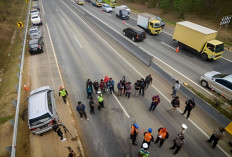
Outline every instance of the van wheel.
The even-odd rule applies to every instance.
[[[117,19],[118,17],[118,15],[116,14]]]
[[[202,53],[201,55],[201,59],[205,61],[208,59],[208,55],[206,53]]]
[[[207,81],[203,80],[202,79],[201,84],[203,87],[208,87],[208,85]]]
[[[135,38],[133,37],[132,36],[132,41],[135,42]]]

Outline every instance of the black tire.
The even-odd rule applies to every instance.
[[[118,17],[118,15],[116,14],[117,19]]]
[[[179,45],[179,49],[182,50],[184,49],[185,45],[183,43],[179,42],[178,45]]]
[[[208,87],[208,82],[204,80],[203,81],[202,79],[201,84],[203,87]]]
[[[201,55],[201,59],[205,61],[208,59],[208,55],[206,53],[202,53]]]

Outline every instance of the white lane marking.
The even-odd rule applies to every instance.
[[[62,21],[66,24],[67,23],[62,17]]]
[[[127,23],[124,24],[127,25],[130,27],[133,27]]]
[[[110,14],[103,11],[103,13],[111,17],[111,15]]]
[[[108,43],[96,32],[88,25],[72,10],[62,1],[61,1],[65,6],[69,8],[69,10],[81,20],[88,28],[92,31],[107,45],[123,60],[136,72],[142,77],[144,77],[141,73],[136,70],[131,64],[116,51],[112,46]],[[198,128],[200,132],[201,132],[205,135],[207,136],[205,137],[209,137],[199,126],[190,119],[189,119],[192,124],[197,128]],[[160,91],[152,84],[152,87],[157,91],[169,102],[172,101],[170,100]],[[225,152],[218,144],[218,146],[221,150],[223,152],[227,155],[228,155],[227,152]],[[126,114],[128,113],[124,111],[126,111],[123,107],[124,106],[120,106],[123,108],[124,113]],[[179,112],[182,113],[181,110],[178,109]],[[119,102],[117,98],[116,97],[115,95],[116,100]]]
[[[173,35],[167,32],[163,31],[162,32],[171,36],[173,36]]]
[[[133,20],[137,20],[137,19],[130,16],[130,18],[135,19]]]
[[[163,45],[167,46],[172,49],[175,50],[176,50],[176,49],[167,44],[163,42],[160,43],[165,44]]]
[[[226,58],[222,57],[222,59],[224,59],[230,62],[232,62],[232,61]]]
[[[57,13],[58,13],[58,9],[56,8]]]
[[[42,2],[41,0],[41,6],[44,14],[45,16],[45,13]]]
[[[76,37],[74,35],[74,38],[77,42],[82,49],[83,47],[82,46]]]
[[[113,95],[114,97],[124,112],[129,119],[130,117],[129,115],[122,105],[118,99],[115,95],[114,93]]]

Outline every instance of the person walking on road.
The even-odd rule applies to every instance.
[[[60,138],[62,142],[66,140],[66,138],[63,138],[63,134],[58,124],[57,125],[57,121],[54,120],[53,123],[52,129],[55,131]]]
[[[177,108],[181,107],[180,106],[180,103],[179,98],[177,95],[171,102],[172,108],[169,108],[169,110],[172,110],[170,111],[175,112]]]
[[[178,80],[176,80],[176,82],[173,86],[173,88],[172,86],[173,91],[171,95],[172,95],[172,98],[175,98],[176,96],[177,91],[180,89],[180,84]]]
[[[126,94],[126,90],[127,82],[124,80],[122,80],[122,94],[125,95]]]
[[[93,114],[95,114],[94,109],[95,103],[93,99],[93,97],[90,97],[89,105],[90,109],[90,113]]]
[[[109,86],[110,94],[114,93],[114,87],[115,83],[113,79],[111,77],[110,79],[107,83],[108,88]]]
[[[141,78],[140,83],[140,87],[139,94],[145,95],[144,94],[144,90],[146,86],[146,81],[145,83],[144,78]]]
[[[158,133],[156,141],[153,143],[155,144],[159,142],[160,140],[160,144],[159,147],[161,147],[166,139],[168,139],[169,135],[168,130],[167,132],[166,128],[162,128],[162,127],[158,129]]]
[[[97,81],[95,80],[93,83],[93,87],[96,93],[97,94],[99,87],[99,85]]]
[[[138,153],[138,157],[149,157],[149,152],[147,151],[148,147],[148,144],[147,143],[143,143],[142,147]]]
[[[130,139],[132,139],[132,145],[136,145],[134,146],[138,145],[135,143],[137,134],[138,134],[138,130],[139,126],[135,123],[131,126],[131,130]]]
[[[101,108],[104,108],[104,104],[103,99],[104,101],[103,97],[104,96],[100,93],[98,97],[98,104],[99,102],[98,108],[99,112]]]
[[[134,84],[134,92],[132,96],[137,96],[137,92],[138,94],[140,87],[140,83],[138,79]]]
[[[131,94],[132,88],[131,82],[128,82],[126,86],[126,95],[128,98],[129,99]]]
[[[187,118],[188,119],[190,115],[191,110],[195,107],[195,105],[194,98],[192,98],[190,99],[185,102],[186,106],[184,112],[181,114],[183,115],[188,111],[186,119]]]
[[[91,96],[92,98],[92,90],[93,92],[92,87],[91,85],[88,85],[87,89],[86,87],[87,94],[87,98],[88,100]]]
[[[156,95],[152,97],[152,100],[151,105],[149,109],[150,112],[151,110],[154,111],[159,103],[160,103],[160,100],[159,95]]]
[[[89,79],[87,79],[86,83],[86,87],[87,89],[89,85],[90,86],[92,87],[92,81]]]
[[[84,114],[84,116],[88,121],[89,119],[87,117],[85,110],[85,105],[81,103],[83,102],[79,101],[77,106],[76,109],[79,113],[80,115],[81,121],[82,119]]]
[[[141,148],[142,148],[143,144],[146,143],[148,144],[148,148],[147,149],[149,148],[151,142],[155,141],[154,140],[153,136],[151,135],[152,129],[153,128],[149,128],[147,133],[146,131],[144,134],[144,140],[143,140]]]
[[[68,93],[66,89],[61,86],[59,92],[59,97],[61,95],[65,104],[66,104],[66,99],[68,95]]]
[[[122,96],[122,81],[120,80],[117,85],[118,91],[118,96]]]
[[[147,90],[150,84],[151,86],[152,83],[152,78],[150,73],[145,79],[146,85],[145,89]]]
[[[214,149],[215,148],[217,144],[220,139],[222,140],[225,135],[224,131],[225,133],[225,129],[220,127],[221,128],[216,129],[211,136],[209,140],[206,141],[209,143],[211,143],[213,140],[213,146],[210,148]]]
[[[106,85],[103,79],[101,79],[100,86],[99,84],[101,91],[101,93],[104,94],[106,89]]]
[[[181,135],[177,136],[177,138],[173,140],[174,144],[171,148],[170,146],[169,149],[175,149],[176,147],[176,149],[173,153],[173,155],[176,155],[182,146],[185,142],[184,141],[184,135]]]

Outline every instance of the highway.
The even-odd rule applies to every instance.
[[[74,115],[78,120],[79,132],[86,156],[91,157],[132,157],[136,156],[143,139],[143,132],[149,128],[153,128],[153,136],[156,138],[158,128],[165,126],[169,132],[170,136],[165,142],[162,149],[152,143],[149,151],[151,157],[157,156],[171,156],[173,152],[168,148],[173,144],[172,141],[180,130],[182,122],[189,126],[185,136],[185,143],[181,150],[177,156],[187,156],[191,157],[200,156],[208,157],[215,156],[227,156],[219,147],[212,151],[209,144],[204,141],[208,139],[204,133],[206,132],[208,136],[212,133],[212,129],[217,128],[218,124],[211,119],[198,108],[194,112],[191,116],[194,120],[186,120],[179,112],[171,113],[167,110],[170,106],[171,96],[170,98],[171,86],[162,77],[143,64],[90,21],[85,18],[77,9],[80,7],[70,1],[62,0],[42,0],[42,6],[44,14],[42,18],[45,24],[49,29],[51,38],[65,84],[66,89],[68,89],[73,110],[75,110],[78,101],[82,101],[86,106],[87,114],[90,120],[80,120],[78,113]],[[133,83],[137,80],[152,73],[153,79],[153,84],[146,93],[144,97],[140,95],[129,99],[125,97],[119,97],[105,93],[104,98],[105,108],[93,115],[89,114],[88,100],[86,98],[85,82],[89,77],[92,81],[99,80],[106,75],[113,78],[117,84],[124,74],[127,80]],[[214,69],[232,65],[232,63],[222,60],[214,62],[203,62],[197,57],[191,54],[180,53],[176,54],[172,49],[161,44],[161,41],[171,42],[171,38],[167,34],[163,33],[158,36],[150,37],[143,42],[137,43],[148,51],[177,69],[184,73],[192,79],[197,81],[202,73]],[[114,29],[120,32],[124,26],[119,19],[110,18],[98,9],[86,3],[83,7],[96,15],[101,14],[103,20]],[[138,146],[132,146],[129,138],[130,128],[133,122],[137,122],[139,126],[139,133],[137,141]],[[147,112],[150,105],[151,97],[155,94],[159,94],[161,98],[161,102],[155,112]],[[182,103],[181,110],[183,110],[185,97],[180,94]],[[198,122],[200,127],[204,127],[203,131],[198,128],[193,121]],[[136,23],[132,19],[130,24]],[[189,63],[185,64],[188,58]]]

